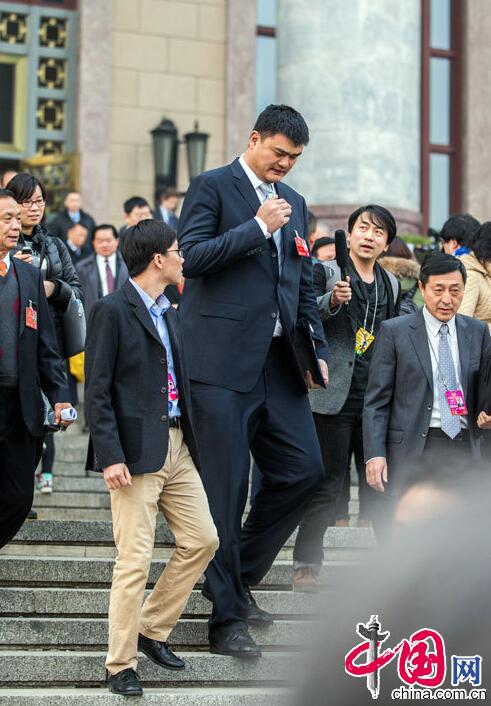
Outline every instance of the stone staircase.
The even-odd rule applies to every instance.
[[[104,684],[104,664],[107,629],[107,610],[114,552],[110,519],[109,500],[101,476],[83,471],[87,439],[74,426],[68,433],[58,435],[54,482],[55,489],[51,496],[36,494],[34,506],[40,519],[26,522],[14,540],[0,552],[0,705],[5,706],[83,706],[102,705],[117,697],[110,696]],[[324,590],[317,596],[291,592],[291,560],[294,537],[290,538],[263,582],[254,592],[260,606],[275,614],[275,625],[266,630],[251,629],[252,636],[262,645],[263,659],[249,662],[212,654],[207,651],[207,616],[211,606],[200,594],[199,586],[193,591],[184,615],[171,636],[172,645],[188,666],[183,672],[169,672],[157,667],[142,655],[137,667],[146,691],[137,703],[179,706],[278,706],[287,702],[287,679],[298,664],[297,653],[307,638],[310,624],[318,610],[317,601],[328,600],[329,589],[351,569],[374,544],[371,531],[352,528],[329,529],[325,539],[326,558],[323,576]],[[158,521],[156,547],[148,584],[152,586],[172,551],[173,538],[165,523]],[[350,509],[356,513],[356,499]]]

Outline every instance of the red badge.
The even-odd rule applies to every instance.
[[[452,415],[457,416],[463,415],[467,415],[468,413],[467,407],[464,399],[463,392],[459,390],[449,390],[445,392],[445,395]]]
[[[310,254],[306,240],[299,236],[297,231],[295,229],[295,242],[297,250],[298,255],[304,257],[310,257]]]
[[[29,305],[26,307],[25,314],[25,326],[34,330],[37,330],[37,312],[33,305],[32,306],[32,301],[29,301]]]

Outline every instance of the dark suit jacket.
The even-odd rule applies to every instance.
[[[168,409],[166,352],[146,306],[129,280],[121,289],[99,300],[93,306],[88,325],[85,355],[85,406],[90,435],[87,469],[99,470],[114,463],[125,462],[132,474],[156,472],[164,465],[168,447]],[[165,314],[172,348],[178,388],[183,435],[195,465],[199,467],[198,453],[191,422],[189,385],[177,312],[171,306]]]
[[[102,298],[102,286],[97,265],[96,255],[94,254],[77,264],[76,268],[79,278],[83,293],[85,314],[87,320],[95,302]],[[128,271],[125,263],[119,251],[116,251],[116,268],[115,291],[122,287],[128,278]]]
[[[182,312],[183,334],[189,357],[191,379],[241,392],[250,391],[257,382],[270,346],[279,309],[285,338],[293,365],[292,339],[297,321],[304,318],[313,325],[318,357],[327,359],[327,347],[323,334],[312,284],[312,265],[310,257],[298,256],[294,240],[296,230],[301,237],[307,238],[307,211],[304,199],[294,190],[282,183],[276,184],[278,194],[292,205],[291,219],[282,230],[283,250],[283,271],[279,282],[277,262],[270,244],[254,217],[260,205],[257,194],[239,162],[235,160],[232,164],[203,174],[192,181],[185,198],[179,221],[178,238],[185,255],[184,272],[186,283],[180,306]]]
[[[19,366],[19,391],[23,417],[31,435],[39,437],[44,435],[44,405],[40,392],[41,388],[52,404],[70,401],[61,360],[58,354],[55,333],[44,291],[43,281],[39,269],[34,267],[15,258],[11,258],[18,282],[20,297],[20,314],[18,362]],[[37,331],[25,325],[26,318],[25,312],[30,300],[37,310]]]
[[[57,236],[63,240],[66,241],[68,230],[74,225],[68,213],[67,209],[65,209],[49,221],[48,228],[50,234]],[[91,243],[91,236],[92,232],[95,227],[95,220],[86,212],[80,209],[80,225],[84,226],[88,231],[87,242]]]
[[[383,322],[377,338],[370,368],[368,388],[366,392],[363,418],[364,454],[366,460],[375,457],[387,457],[389,482],[395,490],[403,480],[401,471],[407,462],[414,464],[414,459],[422,454],[426,441],[433,407],[433,377],[428,339],[422,310],[415,313]],[[476,384],[483,350],[490,338],[488,329],[485,323],[457,313],[456,322],[463,391],[469,413],[467,418],[473,455],[476,459],[480,457],[480,433],[477,427]]]
[[[169,221],[168,225],[177,231],[179,220],[177,216],[172,212],[169,217]],[[159,221],[163,221],[162,213],[158,205],[153,211],[154,219]]]
[[[79,263],[91,255],[93,252],[92,248],[90,244],[86,242],[81,248],[79,253],[71,249],[70,245],[66,241],[66,247],[75,268]]]

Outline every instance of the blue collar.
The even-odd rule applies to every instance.
[[[150,295],[144,290],[130,277],[129,280],[140,296],[149,312],[157,316],[163,315],[171,305],[168,299],[163,293],[154,301]]]

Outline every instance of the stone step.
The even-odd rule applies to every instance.
[[[110,509],[67,508],[38,508],[34,502],[33,507],[37,512],[39,520],[54,520],[58,521],[67,520],[111,520],[111,513]],[[31,523],[34,521],[27,521]]]
[[[99,473],[98,477],[76,476],[69,476],[59,475],[55,467],[55,473],[53,477],[53,485],[55,493],[65,492],[72,493],[101,493],[107,496],[108,492],[102,477]]]
[[[31,544],[52,542],[54,543],[113,545],[113,535],[111,521],[60,521],[38,520],[39,521],[26,522],[17,534],[13,541]],[[329,527],[324,537],[324,547],[329,548],[367,549],[375,547],[375,539],[371,529],[359,528],[339,528]],[[173,535],[162,517],[158,519],[156,534],[156,546],[174,543]],[[296,534],[294,532],[284,546],[293,546]]]
[[[24,648],[37,649],[44,647],[48,649],[72,648],[77,649],[104,649],[107,644],[108,627],[106,618],[69,618],[65,616],[61,618],[45,617],[25,617],[3,618],[0,634],[0,649]],[[250,632],[254,640],[263,647],[300,647],[308,639],[309,623],[298,620],[277,620],[271,627],[264,629],[251,627]],[[208,622],[206,618],[184,618],[179,621],[172,632],[171,643],[177,649],[185,649],[208,646]]]
[[[57,492],[56,489],[50,494],[43,494],[36,491],[33,506],[35,509],[40,508],[49,508],[53,507],[62,508],[85,508],[92,509],[97,508],[106,509],[110,508],[110,498],[108,493],[89,493]]]
[[[289,704],[289,692],[285,689],[264,687],[222,687],[204,686],[200,688],[188,687],[184,689],[166,688],[146,688],[143,696],[130,702],[140,706],[282,706]],[[107,688],[103,687],[89,689],[51,688],[40,688],[38,684],[36,688],[14,689],[0,689],[0,705],[5,706],[107,706],[108,704],[123,701],[109,694]]]
[[[55,456],[54,469],[54,474],[55,478],[68,476],[73,477],[80,477],[84,478],[88,477],[97,478],[102,478],[102,474],[90,471],[85,471],[84,465],[86,464],[77,461],[73,462],[67,461],[63,461],[57,456]]]
[[[183,652],[178,653],[186,661],[186,669],[182,671],[174,671],[164,670],[142,656],[138,664],[138,672],[144,685],[165,686],[211,684],[240,686],[260,683],[286,686],[285,679],[293,674],[298,673],[298,654],[278,651],[264,651],[262,659],[252,660],[241,660],[205,652]],[[104,663],[106,655],[104,651],[87,652],[75,650],[38,651],[28,650],[0,650],[0,687],[9,687],[62,685],[69,686],[102,686],[105,676]]]
[[[51,615],[107,616],[109,602],[109,589],[54,587],[56,588],[36,587],[2,587],[0,591],[0,615],[5,617],[34,615],[43,617]],[[255,590],[254,595],[260,606],[277,617],[307,617],[314,614],[317,599],[316,595],[294,592],[287,590]],[[192,617],[208,615],[210,611],[210,602],[202,596],[199,590],[194,590],[190,596],[184,615]]]
[[[56,584],[77,586],[90,584],[96,587],[102,587],[110,585],[114,561],[107,558],[81,558],[63,557],[49,558],[0,556],[0,585],[7,586],[15,586],[32,584],[45,586]],[[261,587],[272,587],[291,588],[292,570],[291,562],[277,561],[262,581]],[[321,575],[321,582],[326,585],[334,584],[339,579],[347,580],[345,575],[357,565],[356,561],[333,561],[325,563]],[[149,585],[153,585],[165,567],[165,562],[152,562],[149,577]]]

